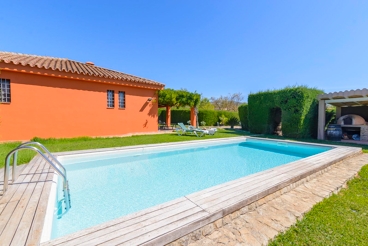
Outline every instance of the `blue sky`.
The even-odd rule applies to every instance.
[[[271,89],[279,89],[286,86],[305,85],[329,92],[368,87],[368,1],[257,1],[235,0],[228,1],[218,0],[174,0],[86,1],[82,0],[46,1],[6,1],[1,4],[0,26],[1,30],[0,50],[23,53],[67,58],[81,62],[92,61],[98,66],[116,70],[161,82],[168,88],[179,89],[183,88],[201,93],[206,97],[215,97],[240,92],[247,98],[248,93]]]

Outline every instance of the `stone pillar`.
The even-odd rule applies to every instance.
[[[166,124],[167,126],[171,126],[171,108],[170,106],[166,106]]]
[[[318,115],[318,139],[323,140],[325,139],[325,127],[326,121],[325,117],[326,105],[324,100],[319,100]]]
[[[360,134],[360,140],[363,141],[368,141],[368,126],[366,125],[365,125],[361,127]]]
[[[336,106],[336,122],[341,116],[341,107]]]
[[[199,127],[197,125],[197,116],[195,110],[195,108],[193,107],[191,107],[190,116],[191,125],[195,127]]]

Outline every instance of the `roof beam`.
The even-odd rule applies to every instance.
[[[340,103],[351,102],[355,102],[357,103],[363,101],[368,101],[368,97],[362,97],[360,98],[352,98],[336,99],[324,100],[326,104],[327,103],[329,104],[336,103]]]

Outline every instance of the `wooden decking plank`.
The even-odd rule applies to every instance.
[[[223,208],[229,206],[238,202],[242,201],[242,199],[246,200],[246,199],[250,198],[252,193],[260,194],[264,188],[270,189],[275,187],[275,185],[270,186],[269,182],[266,186],[265,184],[267,183],[266,180],[262,182],[259,182],[263,185],[261,190],[254,189],[250,191],[246,191],[242,192],[235,196],[233,195],[231,199],[227,199],[225,198],[230,198],[232,196],[224,196],[217,199],[213,201],[213,206],[211,206],[211,202],[206,204],[207,203],[198,203],[201,207],[205,209],[209,212],[213,212],[217,211],[221,208]],[[283,183],[289,183],[288,181],[296,176],[304,173],[307,171],[313,170],[313,168],[309,168],[309,166],[307,166],[307,168],[303,170],[299,171],[290,172],[289,177],[284,173],[281,174],[284,175],[283,179],[280,179],[280,182],[276,184],[276,187],[282,184]],[[262,197],[258,197],[257,199],[261,198]],[[221,201],[221,203],[218,202]],[[295,173],[298,172],[300,173]]]
[[[6,225],[3,230],[7,232],[0,235],[0,242],[1,242],[5,245],[10,245],[11,242],[21,219],[31,196],[36,185],[36,183],[29,183],[21,199],[13,211],[11,218]]]
[[[176,226],[176,223],[181,221],[181,223],[185,224],[189,221],[194,221],[200,218],[208,217],[208,213],[204,211],[200,208],[196,206],[188,210],[182,211],[179,213],[170,215],[169,217],[161,219],[157,221],[151,221],[150,223],[146,223],[139,228],[139,224],[135,226],[134,230],[130,231],[130,233],[126,233],[125,228],[119,230],[114,233],[108,234],[94,240],[86,242],[84,245],[97,245],[95,244],[104,245],[115,245],[127,242],[138,237],[143,237],[138,240],[140,240],[145,237],[142,235],[150,235],[156,231],[160,232],[162,227],[167,228],[171,226]]]
[[[247,193],[255,191],[259,187],[255,186],[258,184],[263,184],[260,186],[270,188],[274,187],[274,182],[269,183],[267,179],[261,180],[252,180],[256,185],[253,185],[245,187],[238,187],[227,193],[225,192],[212,196],[212,201],[216,202],[221,201],[225,201],[229,202],[228,198],[233,197],[237,193],[239,194],[234,197],[238,196],[245,196]],[[297,167],[290,169],[286,172],[278,170],[275,175],[272,179],[275,180],[276,176],[280,182],[276,183],[279,185],[285,183],[285,187],[288,183],[292,183],[291,180],[296,176],[301,175],[309,171],[314,171],[316,167],[314,166],[319,164],[312,164],[302,169],[300,169]],[[205,203],[211,203],[211,199],[198,200],[194,202],[198,203],[201,207],[206,208]]]
[[[196,203],[202,204],[204,202],[208,202],[211,200],[215,200],[219,197],[229,196],[229,194],[238,192],[239,190],[243,191],[248,188],[251,189],[256,185],[265,181],[269,180],[270,178],[274,178],[280,175],[282,175],[291,171],[297,170],[302,166],[306,164],[306,162],[301,162],[303,163],[297,165],[280,168],[282,170],[272,170],[272,172],[268,172],[263,175],[259,175],[255,177],[251,178],[246,177],[239,182],[234,184],[230,186],[223,184],[224,188],[216,190],[218,193],[212,192],[209,195],[206,191],[202,191],[203,195],[199,196],[197,192],[195,199],[190,195],[187,196],[189,199]]]
[[[138,235],[130,240],[126,241],[126,238],[122,237],[119,237],[113,240],[106,242],[101,245],[140,245],[160,236],[164,235],[169,232],[179,229],[184,226],[197,221],[208,217],[208,213],[206,213],[203,210],[193,214],[183,215],[176,220],[170,223],[163,223],[159,227],[152,225],[150,229],[151,231],[142,235]]]
[[[37,205],[39,201],[43,186],[43,182],[38,182],[36,184],[32,194],[26,207],[22,217],[18,225],[13,238],[11,242],[11,245],[17,246],[18,245],[25,245],[25,243],[27,239],[30,227],[34,218],[34,214],[37,207]]]
[[[265,180],[262,182],[256,183],[251,186],[246,187],[242,190],[232,193],[226,195],[213,200],[204,200],[200,202],[197,202],[198,205],[207,211],[209,211],[208,209],[212,207],[217,207],[221,206],[218,204],[224,205],[225,208],[228,204],[233,204],[237,202],[237,201],[241,201],[244,198],[248,198],[259,193],[259,191],[267,190],[268,189],[280,184],[285,176],[282,174],[276,178]]]
[[[6,203],[2,203],[4,204],[0,204],[0,214],[1,214],[6,205]]]
[[[248,183],[251,182],[255,182],[257,181],[252,178],[256,178],[263,177],[266,175],[274,175],[275,173],[274,169],[270,169],[265,171],[247,176],[246,177],[231,181],[227,182],[225,187],[224,184],[222,184],[191,194],[186,197],[190,198],[193,201],[197,201],[205,197],[213,196],[215,194],[221,191],[229,190],[242,184]],[[325,157],[320,157],[322,158],[316,158],[312,159],[309,161],[299,160],[295,163],[286,164],[278,168],[277,167],[277,172],[284,171],[284,172],[291,169],[294,170],[312,162],[315,164],[321,159],[325,162]]]
[[[5,208],[3,208],[3,212],[1,216],[0,217],[0,239],[4,232],[4,229],[6,226],[8,222],[12,217],[13,212],[15,208],[19,202],[18,200],[16,201],[9,201],[6,205],[5,203]]]
[[[186,196],[189,199],[194,202],[196,202],[202,200],[206,198],[212,198],[218,194],[228,193],[228,192],[238,188],[239,187],[243,187],[247,185],[250,185],[258,180],[262,180],[265,178],[270,178],[276,175],[277,173],[273,170],[268,170],[270,171],[258,173],[260,174],[251,178],[242,178],[238,180],[236,180],[236,182],[227,183],[219,185],[217,189],[216,190],[206,191],[208,190],[203,190],[194,194],[190,194]]]
[[[8,190],[6,192],[1,198],[0,201],[0,203],[6,203],[12,199],[14,200],[13,196],[15,193],[19,193],[16,191],[19,189],[19,185],[23,183],[29,182],[32,177],[34,172],[38,166],[41,160],[39,158],[38,160],[28,165],[24,168],[23,172],[18,178],[15,183],[9,184]]]
[[[64,245],[78,245],[84,242],[88,242],[94,244],[98,244],[98,242],[103,242],[107,240],[106,237],[111,239],[119,235],[124,235],[133,232],[137,230],[142,231],[144,227],[156,222],[166,219],[181,213],[185,211],[191,210],[198,207],[190,201],[186,200],[185,202],[180,204],[176,205],[174,209],[167,209],[162,211],[154,216],[150,216],[149,218],[141,217],[131,220],[129,220],[123,223],[117,224],[113,226],[104,228],[104,229],[79,239],[81,241],[71,241]]]
[[[22,245],[26,242],[36,211],[37,206],[40,201],[41,194],[48,174],[49,166],[46,162],[38,167],[37,173],[40,172],[39,175],[35,175],[33,178],[37,180],[36,186],[33,192],[24,214],[20,222],[17,230],[12,241],[12,245]]]
[[[34,165],[31,169],[29,174],[25,175],[23,180],[22,183],[14,185],[14,190],[15,188],[17,192],[13,191],[16,193],[8,195],[10,196],[10,198],[7,204],[0,217],[0,234],[2,234],[4,229],[6,226],[10,218],[13,220],[14,215],[13,214],[14,211],[19,204],[17,203],[22,201],[22,199],[24,200],[24,194],[27,190],[28,186],[34,184],[30,182],[33,176],[33,174],[37,168],[37,165]],[[24,206],[24,201],[23,201],[22,205]],[[6,192],[5,196],[6,198],[7,194]],[[17,215],[19,214],[14,214]]]
[[[107,228],[117,226],[121,224],[134,223],[138,223],[145,220],[159,216],[168,211],[176,209],[181,207],[183,203],[187,203],[188,201],[186,198],[182,197],[156,206],[155,206],[132,214],[118,218],[114,220],[103,223],[71,234],[61,238],[54,239],[41,245],[55,245],[62,244],[71,240],[74,240],[83,237],[90,238],[92,233],[92,239],[95,232],[101,231]]]

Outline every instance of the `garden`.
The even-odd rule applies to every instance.
[[[219,129],[215,135],[207,135],[206,139],[233,137],[242,136],[256,136],[262,138],[283,139],[295,141],[362,147],[364,153],[368,153],[368,145],[360,145],[348,143],[316,140],[318,110],[316,96],[322,92],[313,88],[301,87],[290,87],[280,90],[268,91],[250,94],[247,103],[238,103],[236,112],[219,107],[208,107],[209,99],[201,100],[199,94],[182,91],[166,91],[165,100],[160,101],[159,105],[174,107],[170,111],[172,124],[181,122],[191,124],[191,112],[193,107],[197,108],[197,121],[201,127],[214,126],[231,126],[225,129]],[[315,205],[312,210],[286,232],[279,235],[269,245],[362,245],[367,241],[368,226],[368,183],[368,166],[364,166],[355,180],[350,181],[347,188]],[[131,146],[137,145],[199,140],[204,139],[193,136],[179,136],[171,133],[152,135],[140,135],[125,137],[96,138],[84,137],[65,139],[43,139],[35,137],[32,141],[37,141],[44,145],[52,152],[57,152],[104,148]],[[20,142],[0,143],[0,168],[4,166],[5,155],[20,144]],[[36,153],[25,150],[19,153],[18,164],[28,163]],[[326,112],[326,125],[335,119],[335,110],[330,108]],[[162,122],[166,122],[167,108],[160,108],[158,112],[158,119]],[[232,128],[240,124],[242,130]],[[201,106],[201,101],[208,103]]]

